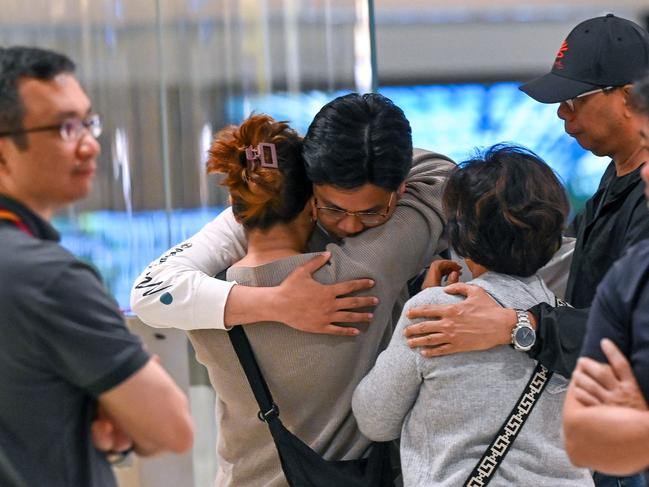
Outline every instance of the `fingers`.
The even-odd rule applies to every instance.
[[[586,357],[581,357],[578,361],[578,366],[581,373],[600,385],[603,390],[613,390],[617,384],[618,380],[615,375],[611,366],[607,364],[603,364]]]
[[[457,294],[469,297],[469,296],[480,292],[480,291],[484,292],[480,287],[473,285],[462,283],[455,283],[444,288],[444,292],[448,294],[459,295]]]
[[[420,348],[431,347],[438,347],[444,345],[448,345],[448,337],[441,333],[427,334],[429,335],[418,336],[408,339],[407,343],[410,348],[415,348],[422,347]]]
[[[578,361],[578,368],[573,375],[572,380],[576,388],[582,390],[584,394],[588,394],[594,398],[600,403],[606,403],[609,391],[613,386],[609,385],[612,379],[614,385],[614,379],[612,371],[608,365],[603,365],[598,363],[593,360],[581,357]],[[608,371],[602,369],[602,367],[608,368]]]
[[[336,325],[326,325],[322,330],[322,334],[325,334],[339,336],[356,336],[361,332],[357,329],[352,327],[348,327]]]
[[[448,275],[447,280],[447,284],[451,285],[452,284],[459,282],[460,274],[461,276],[460,272],[456,271],[453,271]]]
[[[113,440],[112,436],[113,432],[113,427],[110,421],[104,420],[96,420],[92,422],[91,428],[92,440],[95,447],[101,451],[108,451],[113,449]]]
[[[113,445],[112,450],[120,452],[125,451],[133,447],[133,442],[131,438],[122,432],[117,429],[113,437]]]
[[[376,306],[379,302],[378,298],[370,296],[360,296],[356,297],[336,298],[336,310],[347,310],[368,307]]]
[[[446,355],[455,353],[459,350],[454,349],[451,344],[445,344],[434,347],[426,347],[420,350],[419,354],[425,357],[428,358]]]
[[[456,283],[445,287],[444,290],[447,294],[469,296],[475,286],[463,283]]]
[[[437,319],[441,317],[444,313],[445,309],[448,308],[448,305],[424,305],[409,309],[406,316],[410,319],[422,318],[433,319]],[[408,329],[415,325],[412,325],[407,328]]]
[[[445,274],[446,274],[452,271],[460,272],[462,268],[461,267],[457,262],[449,260],[444,260],[440,267]]]
[[[373,313],[364,313],[348,311],[339,311],[334,313],[331,321],[333,323],[369,323],[373,318]]]
[[[411,325],[405,328],[404,333],[405,337],[411,337],[420,335],[437,334],[444,332],[444,325],[438,320],[434,321],[423,321],[419,323]]]
[[[370,279],[355,279],[357,280],[347,281],[330,285],[327,286],[333,291],[336,296],[341,296],[349,294],[356,291],[365,290],[370,288],[374,286],[374,281]]]
[[[301,266],[299,267],[310,274],[312,274],[325,264],[331,256],[331,252],[323,252],[322,254],[315,257],[310,260]]]
[[[626,380],[634,378],[633,372],[629,362],[627,359],[619,349],[610,339],[605,338],[601,340],[601,347],[616,377],[620,380]]]
[[[574,387],[574,396],[576,400],[584,406],[596,406],[602,404],[598,399],[587,391],[579,387]]]

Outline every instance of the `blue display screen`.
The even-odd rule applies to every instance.
[[[412,125],[414,146],[447,154],[458,162],[469,158],[476,148],[484,148],[499,142],[514,142],[533,150],[555,169],[567,187],[574,213],[595,190],[608,162],[585,151],[563,131],[563,122],[556,117],[557,106],[537,103],[518,90],[518,84],[511,81],[487,84],[456,84],[386,87],[379,90],[402,108]],[[121,308],[128,310],[130,288],[137,275],[153,260],[167,250],[169,243],[177,243],[192,235],[220,212],[222,208],[175,209],[169,216],[163,210],[127,213],[110,211],[87,212],[75,218],[57,217],[55,224],[62,234],[62,244],[81,258],[91,263],[100,271],[110,292],[116,297]],[[267,113],[279,120],[287,120],[303,135],[314,116],[323,105],[343,92],[331,93],[313,91],[294,94],[280,93],[234,98],[226,106],[231,119],[235,124],[251,113]]]

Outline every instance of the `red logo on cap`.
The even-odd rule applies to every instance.
[[[562,69],[564,68],[563,64],[561,60],[562,59],[564,58],[565,54],[569,49],[567,41],[565,39],[556,55],[554,66],[557,69]]]

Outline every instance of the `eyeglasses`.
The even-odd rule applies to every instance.
[[[99,114],[93,114],[83,119],[77,118],[70,118],[65,120],[59,124],[11,131],[4,132],[0,132],[0,137],[14,136],[32,132],[51,131],[59,131],[61,138],[67,142],[75,142],[79,140],[86,130],[95,138],[99,137],[102,132],[102,124]]]
[[[346,216],[356,216],[364,226],[374,226],[383,223],[385,219],[388,215],[390,210],[395,193],[392,192],[385,211],[381,213],[377,212],[352,212],[342,209],[323,206],[318,206],[317,198],[314,198],[316,207],[321,217],[328,220],[333,223],[336,223],[340,221]]]
[[[574,103],[577,99],[595,94],[599,92],[603,92],[605,93],[611,91],[616,87],[611,86],[607,86],[609,87],[600,88],[585,92],[573,98],[564,101],[570,110],[574,112],[575,111],[575,107]]]

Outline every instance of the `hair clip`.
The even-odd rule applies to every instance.
[[[254,167],[255,162],[259,161],[261,167],[278,169],[278,163],[275,144],[273,143],[259,143],[256,148],[252,146],[249,146],[245,149],[246,159]],[[265,150],[267,147],[270,151],[270,155],[271,161],[267,163]]]

